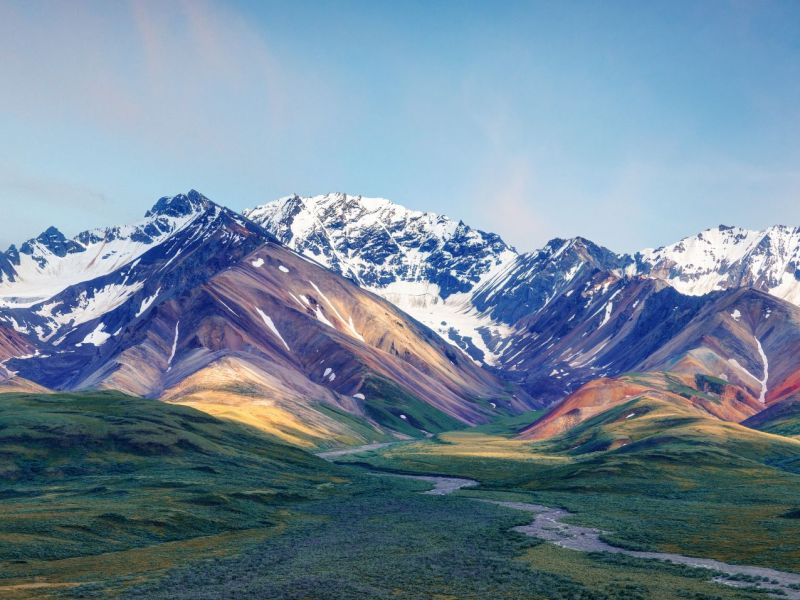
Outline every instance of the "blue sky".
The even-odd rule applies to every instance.
[[[800,3],[794,2],[349,2],[24,2],[0,2],[0,245],[18,242],[54,224],[70,234],[89,227],[135,221],[159,197],[194,188],[237,210],[292,193],[311,194],[335,191],[387,197],[413,208],[441,212],[500,234],[523,251],[540,247],[548,238],[582,235],[620,251],[664,244],[720,222],[758,228],[777,223],[800,225]]]

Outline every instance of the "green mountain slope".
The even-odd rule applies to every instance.
[[[0,396],[0,568],[7,575],[19,569],[3,568],[4,561],[40,559],[50,560],[104,553],[253,528],[274,528],[286,520],[286,506],[299,500],[324,497],[331,482],[339,480],[336,468],[308,453],[270,440],[256,431],[185,407],[108,392],[77,394],[7,394]]]

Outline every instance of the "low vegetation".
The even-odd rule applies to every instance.
[[[800,521],[786,517],[796,510],[800,486],[800,444],[795,440],[760,432],[675,409],[671,404],[652,399],[638,398],[594,417],[565,434],[547,442],[527,443],[522,440],[470,431],[443,434],[426,441],[387,448],[347,459],[375,468],[423,474],[440,474],[473,478],[481,482],[479,490],[463,490],[463,495],[484,495],[491,491],[500,496],[566,508],[575,513],[574,521],[607,531],[606,540],[631,549],[654,550],[719,559],[728,562],[763,566],[800,572],[800,551],[795,541],[800,538]]]
[[[164,579],[130,589],[124,597],[139,599],[163,598],[188,599],[247,598],[325,599],[337,600],[447,598],[598,600],[646,598],[728,599],[758,598],[762,595],[738,591],[710,582],[710,571],[643,561],[628,562],[569,551],[511,531],[511,527],[528,522],[529,515],[490,504],[452,496],[438,497],[418,494],[426,484],[389,477],[373,477],[368,486],[350,498],[308,504],[306,518],[297,522],[284,535],[265,540],[236,557],[212,559],[176,570]],[[102,588],[86,586],[81,593],[102,595]]]
[[[220,420],[190,408],[108,392],[84,394],[4,394],[0,399],[0,574],[0,589],[20,578],[38,577],[71,566],[80,571],[76,559],[216,536],[257,530],[267,533],[282,528],[299,502],[329,496],[337,485],[347,481],[341,470],[303,451],[274,442],[245,426]]]
[[[85,394],[7,394],[0,399],[0,466],[5,478],[0,490],[0,598],[249,598],[529,598],[601,600],[647,598],[727,599],[764,597],[752,580],[735,589],[714,582],[711,571],[621,556],[573,552],[512,531],[512,527],[529,522],[531,515],[474,499],[523,500],[564,507],[576,513],[571,519],[607,531],[606,540],[634,549],[655,549],[800,572],[797,465],[800,442],[679,413],[655,400],[639,398],[593,418],[553,441],[532,443],[515,437],[525,422],[509,416],[481,428],[451,432],[338,459],[346,464],[332,465],[298,449],[279,444],[255,430],[187,408],[111,393]],[[473,477],[482,484],[447,497],[422,495],[427,483],[369,473],[375,469]],[[608,443],[626,437],[624,447]]]

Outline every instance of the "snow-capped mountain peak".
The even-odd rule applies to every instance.
[[[246,216],[264,227],[292,249],[357,282],[362,286],[388,299],[421,321],[466,350],[469,345],[473,357],[491,361],[491,353],[480,339],[492,335],[493,322],[480,317],[471,305],[470,296],[473,291],[516,258],[516,251],[495,234],[483,232],[443,215],[412,210],[386,199],[334,193],[311,197],[289,196],[244,212]]]
[[[289,196],[244,212],[245,216],[262,225],[290,247],[355,280],[368,288],[381,289],[399,281],[437,284],[442,299],[452,294],[466,292],[476,285],[488,271],[513,257],[516,252],[496,235],[472,229],[463,223],[435,213],[410,210],[383,198],[372,198],[336,193],[310,197]]]
[[[714,291],[742,287],[751,287],[765,291],[796,304],[800,304],[800,229],[778,225],[759,231],[721,225],[662,248],[645,250],[635,256],[638,271],[651,277],[665,280],[682,293],[690,295],[699,295]]]
[[[52,352],[72,351],[82,345],[102,346],[125,326],[187,286],[197,285],[208,274],[225,268],[253,249],[273,240],[269,233],[235,212],[217,205],[194,190],[188,193],[159,199],[143,220],[133,225],[96,229],[83,232],[70,241],[53,229],[24,244],[17,257],[4,256],[9,268],[0,282],[0,322],[51,347]]]
[[[71,239],[66,238],[57,228],[51,227],[38,236],[21,244],[18,251],[13,245],[4,253],[0,253],[0,302],[7,306],[12,305],[26,306],[51,296],[71,285],[105,275],[135,260],[149,249],[185,227],[213,203],[192,189],[188,194],[159,199],[142,221],[131,225],[100,228],[84,231]]]
[[[170,217],[183,217],[206,209],[213,204],[210,200],[192,188],[187,194],[180,194],[170,197],[163,197],[158,200],[151,209],[146,212],[145,218],[161,216]]]
[[[23,243],[20,247],[19,252],[28,255],[32,255],[40,248],[58,257],[64,257],[66,254],[83,251],[83,247],[75,241],[67,239],[56,227],[51,226],[34,239],[29,240]]]

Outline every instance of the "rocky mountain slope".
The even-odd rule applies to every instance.
[[[697,317],[696,324],[725,309],[713,306],[722,293],[751,288],[771,295],[762,301],[786,318],[800,298],[800,235],[797,230],[779,226],[760,232],[722,226],[702,232],[670,246],[629,255],[618,254],[582,238],[552,240],[539,251],[520,254],[496,237],[435,214],[414,212],[385,200],[335,194],[310,198],[288,197],[245,212],[297,251],[320,260],[406,310],[478,362],[491,367],[509,379],[523,383],[528,392],[547,402],[566,396],[595,377],[616,375],[634,368],[651,368],[679,359],[685,367],[705,348],[703,341],[693,340],[695,348],[677,347],[680,343],[690,344],[687,325]],[[777,377],[763,372],[772,350],[757,346],[755,331],[726,333],[721,338],[734,345],[732,351],[721,350],[708,374],[745,378],[749,390],[761,397],[762,380]],[[730,370],[728,360],[738,361],[738,375]],[[683,341],[671,341],[685,329]],[[786,300],[775,304],[770,298]]]
[[[488,341],[501,338],[505,331],[502,324],[479,313],[471,302],[472,292],[515,260],[517,253],[496,235],[473,229],[463,223],[432,213],[413,211],[384,199],[337,194],[303,198],[292,196],[243,212],[247,217],[262,225],[290,248],[351,279],[395,304],[480,361],[491,363],[495,357],[487,345]]]
[[[159,200],[140,225],[89,232],[67,241],[52,232],[24,245],[19,260],[10,260],[3,284],[5,304],[0,310],[4,373],[58,390],[109,388],[191,404],[210,412],[241,418],[294,442],[308,444],[369,440],[393,432],[414,436],[489,420],[496,411],[517,411],[525,408],[525,400],[512,397],[494,375],[481,369],[434,334],[385,301],[285,247],[260,226],[192,191],[188,194]]]

